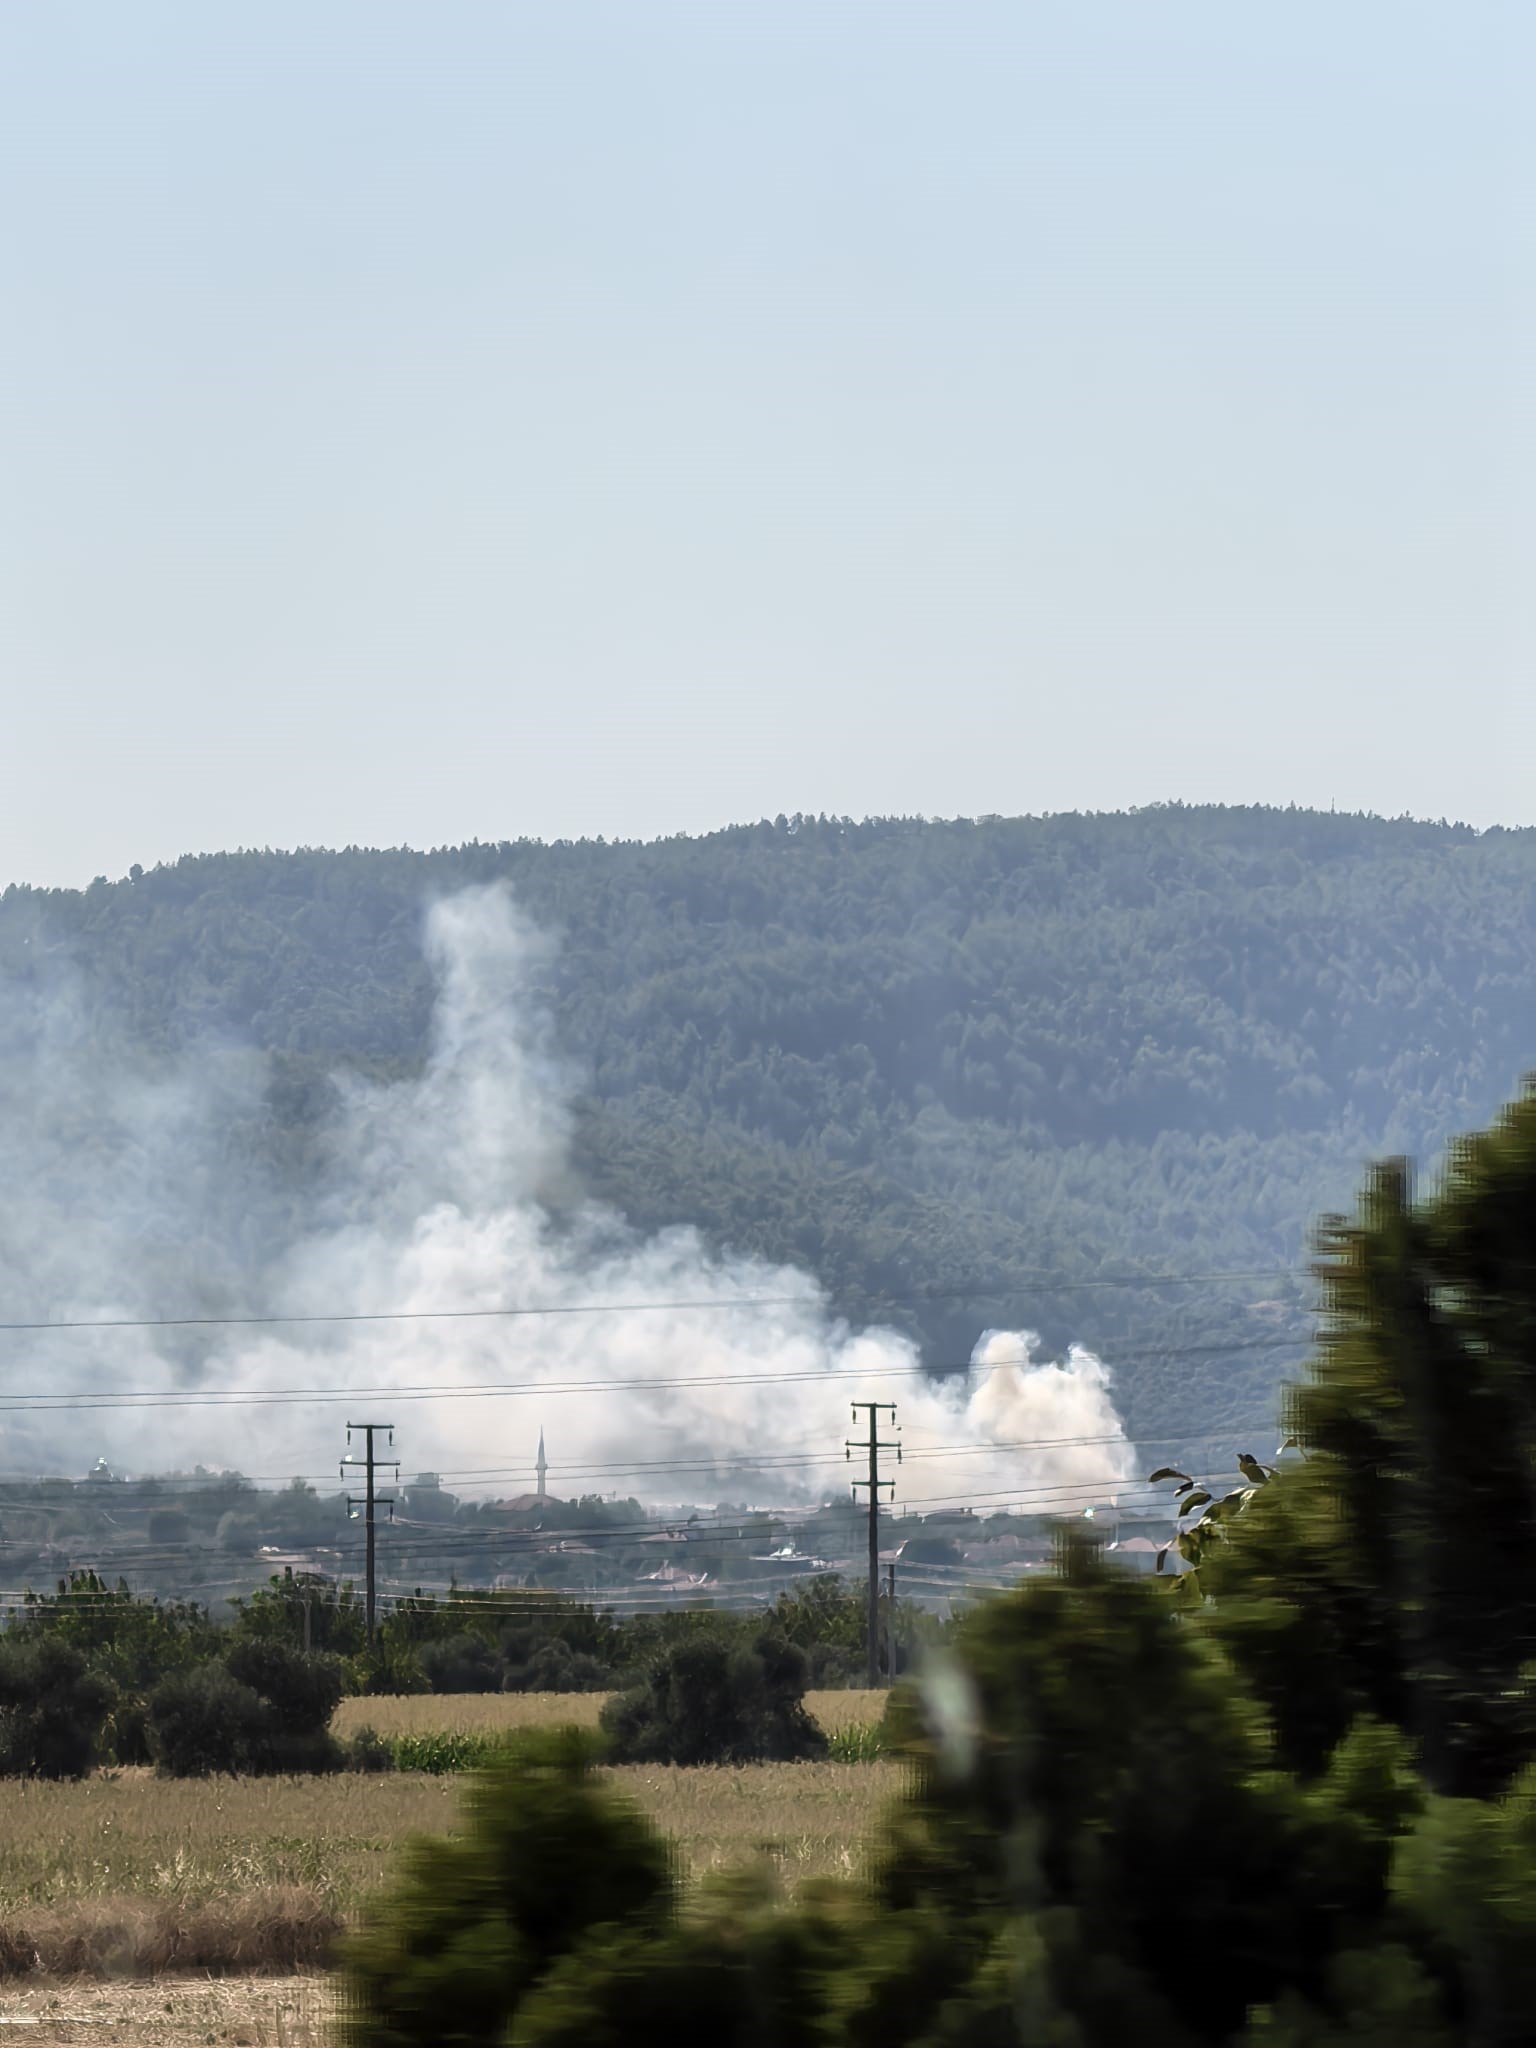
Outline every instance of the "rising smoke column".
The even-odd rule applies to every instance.
[[[925,1498],[940,1506],[969,1498],[982,1513],[994,1505],[1043,1512],[1070,1512],[1102,1501],[1134,1476],[1135,1458],[1110,1392],[1111,1376],[1106,1364],[1084,1346],[1072,1345],[1062,1361],[1040,1357],[1040,1338],[1032,1331],[988,1330],[973,1349],[970,1375],[959,1381],[927,1381],[901,1400],[901,1420],[910,1451],[902,1492],[915,1510]]]
[[[692,1228],[641,1236],[601,1204],[572,1202],[568,1139],[574,1085],[531,990],[552,950],[502,886],[462,891],[428,911],[424,942],[438,987],[428,1059],[419,1077],[386,1086],[343,1075],[323,1173],[285,1239],[277,1190],[246,1177],[236,1191],[259,1255],[245,1264],[221,1242],[218,1297],[238,1312],[321,1317],[348,1310],[409,1316],[527,1304],[553,1313],[514,1318],[292,1324],[199,1333],[195,1344],[154,1331],[53,1339],[30,1359],[31,1384],[293,1391],[291,1401],[230,1410],[204,1406],[94,1414],[92,1448],[140,1471],[201,1463],[272,1477],[329,1472],[346,1413],[313,1390],[354,1389],[374,1418],[395,1422],[407,1471],[430,1467],[460,1492],[522,1491],[541,1422],[549,1437],[553,1491],[633,1493],[660,1500],[755,1497],[780,1504],[842,1490],[851,1399],[896,1400],[912,1460],[900,1477],[911,1504],[975,1498],[1066,1508],[1101,1497],[1132,1470],[1104,1366],[1085,1349],[1048,1362],[1030,1333],[988,1332],[977,1346],[974,1375],[959,1384],[926,1380],[913,1345],[889,1329],[854,1330],[829,1316],[819,1285],[802,1271],[710,1250]],[[51,1314],[180,1313],[183,1300],[147,1299],[131,1254],[148,1213],[160,1235],[203,1228],[177,1187],[231,1206],[218,1180],[225,1117],[251,1113],[247,1094],[231,1104],[231,1071],[249,1094],[250,1068],[221,1048],[220,1087],[207,1081],[208,1054],[188,1055],[170,1087],[177,1114],[168,1122],[136,1085],[145,1128],[127,1149],[155,1162],[148,1202],[132,1228],[98,1192],[105,1219],[80,1259],[55,1244],[47,1291]],[[457,1398],[450,1388],[533,1387],[534,1394]]]

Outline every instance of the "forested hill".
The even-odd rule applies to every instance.
[[[420,946],[423,903],[461,884],[507,877],[526,909],[560,936],[547,991],[563,1046],[585,1079],[577,1152],[584,1183],[644,1226],[686,1219],[723,1244],[807,1263],[850,1313],[900,1322],[922,1334],[934,1363],[963,1359],[983,1324],[1021,1322],[1105,1348],[1135,1428],[1243,1426],[1299,1355],[1274,1341],[1305,1327],[1307,1234],[1319,1210],[1349,1203],[1365,1161],[1388,1151],[1431,1158],[1454,1133],[1484,1122],[1536,1061],[1536,834],[1292,811],[1163,807],[1131,814],[948,822],[793,819],[651,844],[518,842],[435,851],[254,852],[198,857],[74,893],[12,886],[0,901],[0,976],[13,990],[49,958],[73,962],[96,1043],[126,1036],[157,1058],[212,1035],[271,1053],[267,1125],[238,1135],[295,1173],[338,1064],[404,1073],[422,1059],[432,993]],[[1253,1276],[1158,1288],[1057,1286],[1136,1271]]]

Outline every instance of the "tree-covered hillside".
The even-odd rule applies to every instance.
[[[196,857],[74,893],[12,886],[0,901],[0,987],[8,1002],[68,964],[81,1045],[169,1062],[188,1045],[251,1045],[268,1057],[265,1113],[231,1133],[231,1144],[298,1178],[338,1067],[406,1074],[423,1059],[433,991],[420,946],[423,904],[464,884],[502,878],[555,938],[542,990],[580,1093],[574,1148],[579,1183],[645,1227],[693,1221],[715,1241],[814,1268],[844,1311],[918,1332],[934,1365],[963,1361],[982,1326],[1023,1324],[1104,1349],[1135,1431],[1243,1428],[1266,1414],[1307,1323],[1309,1230],[1320,1210],[1346,1205],[1366,1160],[1389,1152],[1431,1159],[1455,1133],[1486,1121],[1536,1060],[1536,834],[1310,813],[1170,807],[1130,814],[948,822],[791,819],[652,844],[517,842],[434,851],[254,852]],[[1243,1275],[1160,1286],[1107,1284],[1132,1274]]]

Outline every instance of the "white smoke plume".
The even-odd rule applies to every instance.
[[[257,1172],[233,1136],[261,1113],[262,1062],[239,1049],[202,1049],[151,1080],[121,1047],[94,1041],[66,967],[7,981],[0,993],[0,1121],[11,1160],[26,1163],[0,1193],[0,1268],[7,1321],[366,1314],[394,1320],[0,1334],[5,1395],[62,1397],[138,1390],[182,1404],[21,1412],[0,1403],[0,1469],[82,1470],[99,1454],[121,1471],[233,1467],[265,1480],[333,1475],[348,1418],[393,1423],[406,1475],[430,1468],[455,1492],[499,1496],[527,1490],[542,1426],[554,1493],[634,1494],[645,1500],[787,1504],[843,1494],[852,1400],[895,1401],[905,1451],[897,1502],[1070,1509],[1113,1493],[1134,1469],[1103,1364],[1082,1347],[1048,1362],[1029,1332],[986,1332],[962,1381],[925,1379],[914,1346],[888,1329],[853,1330],[829,1316],[817,1284],[803,1272],[709,1251],[692,1228],[640,1236],[609,1210],[574,1198],[566,1146],[573,1089],[532,988],[550,948],[500,887],[462,892],[428,912],[425,945],[439,984],[430,1054],[420,1077],[384,1086],[346,1076],[319,1178]],[[509,1306],[545,1311],[524,1317],[436,1315]],[[262,1396],[256,1404],[219,1405],[218,1393]]]

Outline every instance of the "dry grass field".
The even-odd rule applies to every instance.
[[[410,1836],[453,1831],[464,1780],[402,1773],[271,1780],[164,1781],[145,1771],[120,1771],[71,1785],[0,1780],[0,2048],[6,2040],[247,2044],[247,2048],[318,2048],[329,2026],[331,1993],[321,1972],[340,1928],[389,1876]],[[714,1769],[623,1767],[605,1773],[672,1837],[691,1876],[768,1860],[788,1888],[813,1875],[855,1875],[882,1805],[900,1783],[895,1763],[807,1763]],[[597,1719],[598,1696],[496,1696],[349,1700],[337,1718],[342,1733],[368,1723],[387,1734],[472,1731]],[[884,1702],[879,1694],[813,1694],[810,1705],[829,1730],[872,1722]]]
[[[337,1734],[345,1737],[368,1725],[387,1738],[443,1732],[489,1734],[532,1726],[569,1725],[596,1727],[606,1694],[517,1693],[473,1695],[422,1695],[348,1698],[341,1703],[333,1724]],[[849,1727],[874,1725],[882,1716],[887,1694],[861,1690],[838,1690],[807,1693],[807,1707],[829,1734]]]
[[[164,1781],[142,1771],[123,1771],[72,1784],[0,1780],[0,1969],[4,1969],[16,1926],[71,1917],[71,1909],[112,1899],[165,1910],[189,1926],[195,1915],[234,1900],[261,1901],[274,1912],[309,1900],[316,1915],[343,1915],[387,1879],[403,1843],[413,1834],[453,1830],[463,1779],[400,1774],[287,1779]],[[896,1764],[800,1763],[731,1768],[619,1767],[605,1773],[672,1837],[693,1874],[768,1855],[791,1881],[806,1874],[848,1874],[881,1803],[900,1780]]]
[[[234,1896],[305,1894],[341,1911],[385,1881],[401,1842],[413,1832],[445,1832],[454,1825],[461,1780],[400,1775],[248,1779],[164,1780],[138,1770],[105,1773],[75,1784],[0,1779],[0,1926],[25,1913],[125,1894],[140,1902],[164,1901],[184,1910]]]

